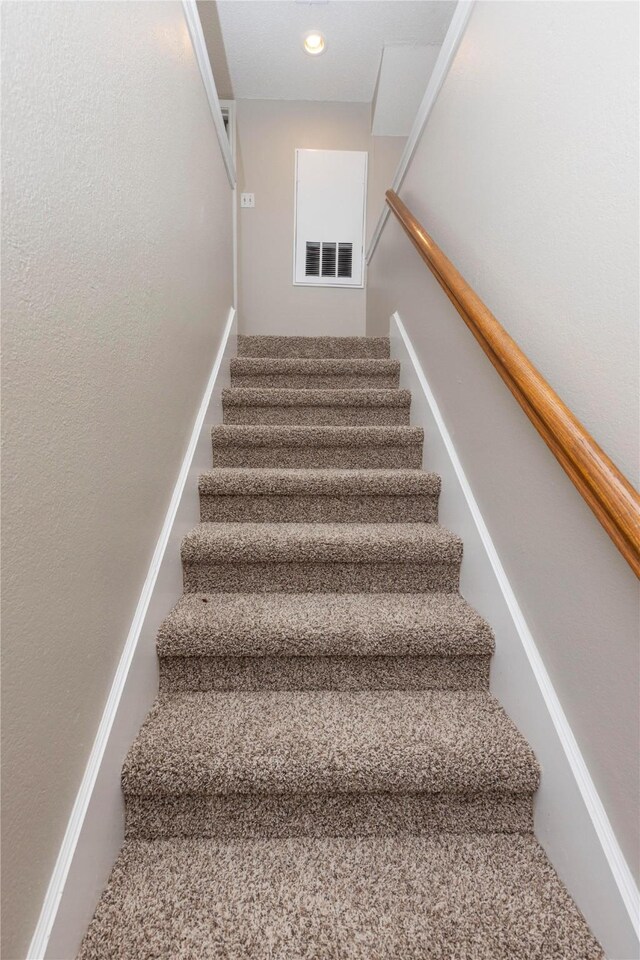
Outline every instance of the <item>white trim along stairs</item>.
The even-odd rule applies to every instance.
[[[540,783],[541,767],[530,745],[489,690],[489,666],[496,643],[490,624],[460,596],[463,540],[438,520],[441,477],[430,470],[430,448],[423,448],[424,428],[410,423],[412,392],[400,384],[401,364],[391,356],[388,337],[238,337],[238,357],[230,360],[231,386],[222,392],[223,423],[211,429],[213,465],[199,475],[200,521],[182,536],[183,596],[158,628],[159,693],[123,762],[121,781],[125,804],[125,841],[77,957],[83,960],[157,957],[250,960],[340,956],[354,960],[467,956],[476,960],[527,960],[531,957],[594,960],[605,955],[533,834],[534,797]]]
[[[164,921],[143,923],[123,906],[130,901],[141,851],[153,849],[152,873],[197,866],[210,884],[211,873],[225,880],[220,892],[235,920],[220,925],[227,943],[237,929],[248,929],[233,958],[259,956],[264,929],[245,924],[242,884],[256,882],[280,938],[260,844],[271,844],[268,860],[284,870],[292,855],[305,865],[305,875],[325,886],[329,881],[321,865],[329,863],[347,900],[355,879],[349,868],[375,874],[382,843],[390,874],[377,878],[386,893],[374,908],[384,918],[380,957],[422,942],[419,923],[411,935],[394,927],[395,863],[411,871],[416,890],[426,881],[418,865],[430,856],[445,871],[459,864],[446,884],[468,896],[460,859],[474,858],[473,884],[483,877],[484,863],[498,863],[516,889],[519,869],[503,841],[488,852],[487,816],[503,837],[520,838],[517,862],[540,875],[553,902],[546,902],[545,937],[558,936],[549,957],[602,957],[537,846],[530,847],[527,791],[535,787],[540,774],[526,743],[503,714],[483,699],[493,635],[484,631],[485,616],[497,635],[491,687],[531,743],[544,771],[533,811],[537,836],[610,958],[634,958],[637,943],[631,920],[635,887],[489,536],[411,342],[397,314],[392,318],[390,342],[363,338],[244,338],[236,361],[235,312],[231,310],[156,551],[29,953],[30,959],[73,957],[122,839],[119,768],[130,741],[152,702],[156,678],[154,640],[159,627],[160,697],[124,765],[128,840],[80,955],[83,959],[148,955],[135,952],[136,932],[151,940],[159,956],[221,956],[203,951],[197,938],[203,932],[188,926],[192,953],[178,952]],[[463,726],[454,737],[457,776],[470,775],[465,791],[483,789],[476,777],[505,778],[525,791],[515,806],[484,797],[482,810],[450,801],[436,808],[428,799],[437,746],[417,756],[415,744],[429,741],[430,724],[460,723],[447,711],[479,698],[504,758],[499,762],[464,746]],[[340,743],[349,809],[298,800],[295,810],[280,800],[273,805],[274,777],[290,776],[287,789],[326,792],[328,771],[322,753],[312,754],[311,728]],[[444,622],[461,622],[450,636],[468,637],[452,660],[446,649],[393,647],[401,636],[384,619],[397,607],[409,635],[432,617],[419,598],[444,589]],[[186,789],[172,778],[176,756],[184,748],[182,703],[204,710],[206,735],[225,759],[220,767],[195,754],[179,776],[200,777]],[[345,646],[340,617],[351,628],[369,614],[377,626],[359,632],[371,644],[380,632],[386,651]],[[292,936],[304,877],[295,876],[295,896],[284,891],[285,914],[281,920]],[[481,615],[464,605],[457,609],[458,538],[434,525],[438,521],[464,538],[461,590]],[[323,927],[322,910],[312,936],[366,937],[366,930],[347,925],[340,934],[333,920]],[[238,805],[237,776],[262,776],[261,794]],[[258,753],[241,758],[258,697],[267,712],[248,739],[258,741]],[[535,931],[540,904],[528,904],[533,913],[510,916],[508,927]],[[235,718],[244,718],[232,733],[211,707],[232,699]],[[264,730],[275,729],[285,742],[296,731],[283,755],[273,741],[259,746]],[[410,793],[381,797],[379,783],[403,782]],[[289,639],[289,654],[270,647],[277,624]],[[187,593],[167,619],[167,613],[180,589],[179,545]],[[498,960],[502,934],[475,956]],[[224,410],[225,427],[213,427],[215,465],[210,467],[211,426]],[[165,859],[176,831],[187,845]],[[402,739],[405,726],[418,723],[417,741]],[[350,737],[362,722],[363,738],[354,754]],[[428,917],[427,902],[410,900],[412,909]],[[147,919],[153,910],[142,892],[139,908]],[[382,696],[387,717],[380,728],[376,711]],[[254,768],[275,751],[275,767]],[[341,726],[344,710],[353,710],[349,730]],[[426,462],[437,474],[422,471],[422,435]],[[388,447],[389,436],[403,437],[400,447]],[[485,847],[473,847],[472,836],[484,836]],[[333,647],[327,647],[327,624],[332,623]],[[393,741],[384,740],[391,712]],[[199,719],[186,739],[197,742]],[[427,937],[446,936],[436,923]],[[230,863],[242,864],[241,884]],[[482,930],[482,905],[473,928]],[[314,654],[300,657],[300,641]],[[319,551],[328,557],[314,572]],[[427,780],[415,780],[421,764]]]
[[[27,960],[65,960],[76,955],[83,929],[88,923],[124,836],[119,776],[122,759],[141,721],[153,701],[157,688],[155,642],[157,630],[181,589],[182,575],[179,558],[179,547],[182,536],[197,520],[199,515],[197,476],[210,462],[210,425],[222,417],[221,394],[228,381],[228,361],[236,352],[236,311],[230,308],[173,493],[142,589],[138,603],[66,830],[27,955]]]
[[[458,533],[465,542],[467,565],[463,565],[462,582],[464,595],[488,618],[496,634],[497,647],[492,668],[491,687],[533,746],[544,771],[534,810],[535,833],[604,947],[610,960],[630,960],[640,956],[640,893],[618,843],[592,779],[497,552],[446,425],[401,317],[396,311],[390,319],[391,355],[401,362],[401,385],[412,392],[412,418],[425,429],[425,440],[431,466],[442,476],[445,494],[440,501],[440,519]]]

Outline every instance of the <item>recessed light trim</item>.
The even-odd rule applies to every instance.
[[[323,35],[318,31],[314,30],[309,32],[305,35],[303,45],[306,52],[312,56],[317,56],[323,53],[326,45]]]

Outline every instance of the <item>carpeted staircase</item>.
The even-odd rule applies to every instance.
[[[126,810],[126,841],[79,953],[82,960],[418,960],[591,960],[604,955],[532,834],[532,805],[540,774],[533,752],[489,691],[489,665],[494,643],[491,628],[458,594],[462,542],[437,524],[440,478],[422,470],[422,430],[409,425],[410,394],[398,388],[399,372],[386,339],[240,337],[238,358],[231,361],[232,386],[223,396],[224,424],[213,429],[213,469],[200,478],[201,523],[183,541],[184,595],[162,626],[158,638],[160,695],[125,760],[122,779]]]

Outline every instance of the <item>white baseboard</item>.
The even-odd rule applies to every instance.
[[[536,799],[535,820],[536,835],[611,960],[637,960],[640,956],[640,899],[637,886],[616,839],[606,813],[523,614],[503,568],[429,384],[398,313],[390,319],[391,355],[401,361],[401,386],[412,390],[412,423],[424,427],[428,468],[442,475],[440,521],[464,539],[464,556],[460,587],[465,596],[491,624],[496,635],[496,650],[491,676],[491,688],[534,749],[544,772]]]
[[[228,376],[227,359],[236,354],[236,314],[231,308],[159,537],[72,811],[27,956],[27,960],[69,960],[75,956],[122,842],[124,834],[123,805],[120,788],[120,769],[125,755],[157,692],[157,670],[155,640],[158,627],[182,592],[182,574],[180,562],[180,542],[185,533],[199,521],[197,474],[211,466],[210,424],[221,421],[221,392]]]
[[[412,390],[412,421],[424,427],[429,467],[442,475],[441,521],[462,536],[466,544],[461,583],[464,594],[491,623],[498,639],[491,687],[534,748],[544,770],[536,805],[536,832],[547,853],[612,960],[636,960],[640,956],[638,891],[576,742],[491,539],[433,395],[398,314],[391,321],[392,355],[402,361],[402,385]],[[123,804],[119,785],[122,761],[157,691],[156,630],[182,590],[179,544],[185,532],[199,520],[196,475],[211,465],[210,423],[220,420],[220,390],[226,385],[227,359],[235,354],[236,317],[231,309],[139,601],[58,856],[26,960],[69,960],[76,952],[123,839]]]

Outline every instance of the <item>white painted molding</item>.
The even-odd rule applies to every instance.
[[[43,960],[46,952],[75,853],[116,719],[159,575],[192,467],[195,451],[202,434],[205,420],[235,322],[235,309],[231,308],[206,388],[194,424],[189,442],[126,640],[64,836],[27,955],[27,960]],[[114,858],[120,843],[115,846]]]
[[[200,70],[210,108],[229,182],[233,189],[236,185],[236,171],[229,141],[225,128],[208,52],[200,18],[197,8],[196,0],[182,0],[185,17],[193,47]]]
[[[537,836],[612,960],[633,960],[640,955],[640,893],[614,833],[608,817],[493,542],[435,398],[398,312],[391,317],[392,355],[412,371],[403,370],[401,386],[414,389],[412,410],[429,408],[426,415],[415,422],[425,427],[425,448],[429,449],[430,468],[450,473],[446,483],[456,483],[464,501],[449,490],[451,516],[445,518],[465,540],[465,558],[469,545],[471,576],[485,602],[485,613],[495,613],[495,620],[504,624],[506,620],[498,605],[506,605],[512,634],[526,656],[526,662],[510,653],[508,682],[512,695],[509,712],[526,736],[530,736],[526,707],[518,717],[517,699],[528,703],[539,729],[545,727],[534,746],[543,769],[541,789],[544,824],[539,825],[536,811]],[[552,809],[560,804],[570,807],[563,817]],[[468,544],[470,527],[480,543]],[[576,850],[583,856],[583,865],[576,861]],[[504,691],[494,691],[504,703]],[[473,603],[469,588],[464,592]],[[424,401],[417,394],[416,386],[423,395]]]
[[[393,179],[391,189],[397,193],[403,182],[436,101],[453,61],[467,26],[475,0],[458,0],[455,11],[435,64]],[[389,208],[385,202],[366,253],[367,265],[373,256],[389,214]]]
[[[233,304],[237,311],[238,305],[238,197],[237,181],[233,186],[231,199],[232,207],[232,232],[233,254]],[[237,117],[236,102],[232,100],[220,100],[220,107],[228,112],[228,123],[230,147],[233,161],[235,166],[237,158]]]

